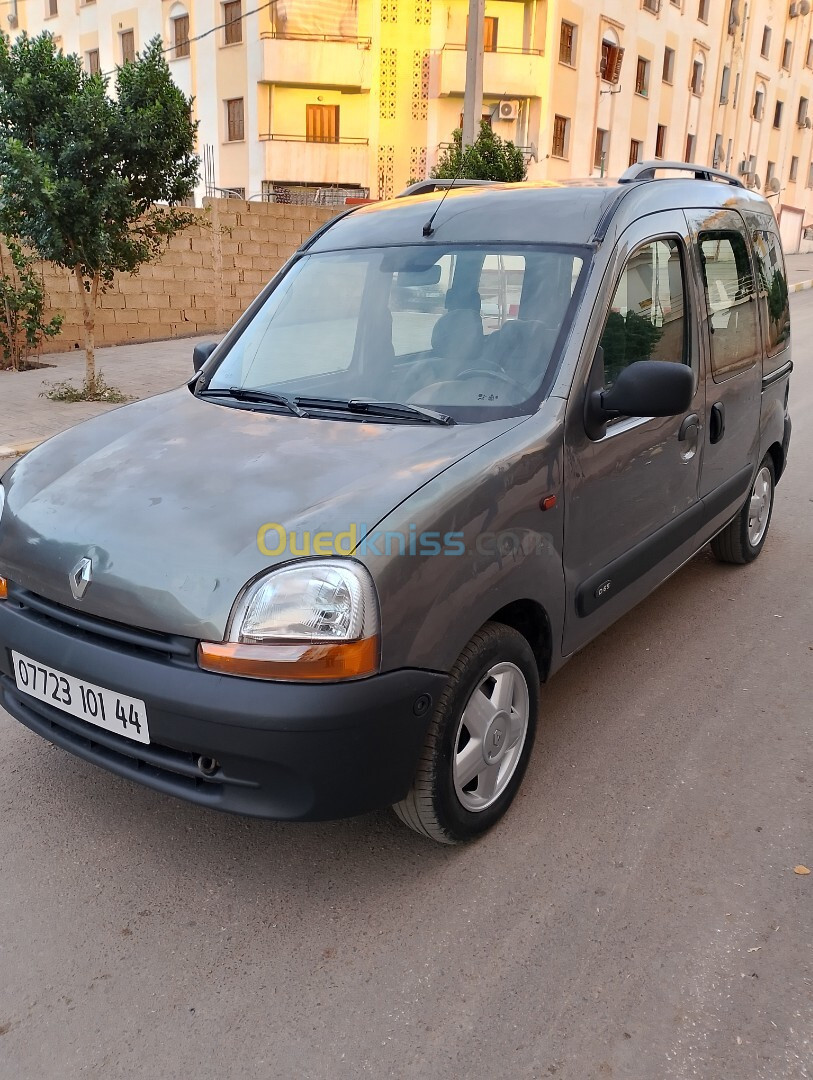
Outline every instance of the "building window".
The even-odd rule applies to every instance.
[[[665,125],[658,124],[656,134],[655,157],[662,160],[665,156],[665,152],[667,129]]]
[[[567,158],[569,149],[570,119],[564,116],[556,115],[554,118],[552,148],[551,152],[553,157],[562,158]]]
[[[594,169],[606,172],[609,146],[609,131],[597,128],[594,152]]]
[[[807,185],[806,185],[808,189],[813,189],[813,163],[810,163],[807,181]]]
[[[792,58],[792,51],[793,47],[791,39],[785,39],[782,58],[782,68],[785,70],[790,70]]]
[[[225,24],[225,35],[224,39],[226,45],[240,44],[243,40],[242,27],[242,4],[241,0],[232,0],[223,4],[223,20]]]
[[[100,74],[101,69],[99,48],[90,50],[86,53],[86,65],[88,72],[92,75]]]
[[[806,57],[806,66],[809,68],[813,68],[813,38],[809,40],[809,42]]]
[[[172,37],[175,59],[190,57],[190,47],[189,34],[190,24],[188,15],[181,15],[172,19]]]
[[[752,111],[752,117],[759,122],[763,117],[764,113],[765,95],[763,89],[756,89],[754,97],[754,101]]]
[[[602,80],[609,83],[615,84],[619,82],[625,49],[606,39],[602,41],[600,70]]]
[[[783,102],[778,100],[775,106],[775,111],[773,123],[773,128],[779,129],[781,125],[783,110]]]
[[[720,97],[719,101],[721,105],[726,105],[728,101],[730,85],[730,80],[731,70],[729,66],[724,66],[722,74]]]
[[[643,143],[641,140],[632,139],[630,145],[630,150],[629,165],[632,166],[642,161]]]
[[[124,64],[135,62],[135,40],[134,31],[132,29],[120,32],[120,39],[122,62]]]
[[[772,32],[769,26],[764,26],[761,48],[761,56],[766,59],[769,58]]]
[[[696,136],[690,133],[687,137],[685,162],[694,162],[696,142]]]
[[[708,23],[709,7],[709,0],[699,0],[698,15],[698,20],[705,23]]]
[[[498,18],[490,16],[486,16],[484,22],[484,52],[496,52],[498,39]]]
[[[308,104],[306,108],[306,138],[308,142],[320,142],[335,143],[339,142],[339,106],[333,105]]]
[[[799,157],[794,155],[791,159],[789,174],[789,181],[792,183],[796,183],[798,176]]]
[[[723,138],[722,134],[716,134],[713,153],[712,166],[715,168],[721,168],[723,163]]]
[[[797,117],[797,122],[800,127],[807,127],[809,102],[806,97],[801,97],[800,99]]]
[[[663,82],[671,85],[673,82],[675,58],[675,50],[667,46],[664,50],[663,68],[662,77]]]
[[[47,18],[53,18],[58,16],[58,0],[48,0],[47,13],[48,11]]]
[[[733,107],[736,109],[738,101],[740,85],[740,73],[738,72],[735,79],[735,85],[733,99]]]
[[[237,142],[245,140],[244,98],[226,100],[227,126],[227,142]]]
[[[569,22],[563,20],[561,24],[560,39],[560,47],[559,58],[560,62],[573,67],[575,63],[576,26]]]
[[[644,97],[648,95],[650,63],[644,58],[638,56],[636,74],[635,93]]]
[[[767,165],[766,182],[766,186],[770,185],[771,181],[775,178],[776,172],[776,164],[772,161],[768,161]]]
[[[643,0],[643,9],[657,15],[660,9],[660,0]]]
[[[702,61],[697,60],[693,63],[691,83],[691,90],[694,95],[699,96],[702,94],[703,86],[703,78],[704,66]]]

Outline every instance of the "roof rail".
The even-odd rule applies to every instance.
[[[433,192],[439,190],[477,186],[493,186],[501,183],[497,181],[474,179],[456,178],[458,179],[429,179],[417,182],[409,186],[396,197],[401,198]]]
[[[635,164],[626,170],[619,179],[619,183],[624,184],[656,179],[656,173],[660,171],[680,171],[693,173],[695,178],[701,180],[712,180],[724,182],[736,187],[742,188],[746,187],[739,179],[721,170],[691,163],[668,161],[650,161]]]

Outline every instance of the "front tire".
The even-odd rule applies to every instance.
[[[499,623],[488,623],[473,637],[454,666],[431,721],[421,759],[413,785],[407,797],[392,808],[402,822],[415,831],[440,843],[454,844],[473,839],[489,829],[506,813],[521,783],[533,745],[539,704],[539,671],[529,643],[518,631]]]
[[[748,497],[740,511],[724,530],[711,541],[711,548],[714,555],[721,562],[742,565],[752,562],[760,554],[768,533],[773,508],[775,488],[775,468],[770,453],[763,459]]]

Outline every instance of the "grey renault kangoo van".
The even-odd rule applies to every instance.
[[[692,164],[637,164],[616,183],[466,186],[350,209],[308,239],[219,345],[196,349],[195,374],[188,385],[76,426],[18,460],[0,480],[0,703],[18,720],[56,745],[119,775],[207,807],[277,819],[325,819],[391,806],[411,828],[445,844],[474,838],[506,813],[528,766],[537,725],[539,684],[707,544],[723,562],[748,564],[766,543],[774,496],[788,457],[791,356],[787,277],[776,222],[769,203],[731,177]]]

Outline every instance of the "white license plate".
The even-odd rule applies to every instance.
[[[103,687],[81,680],[12,651],[16,685],[20,691],[98,727],[144,744],[150,743],[145,703]]]

